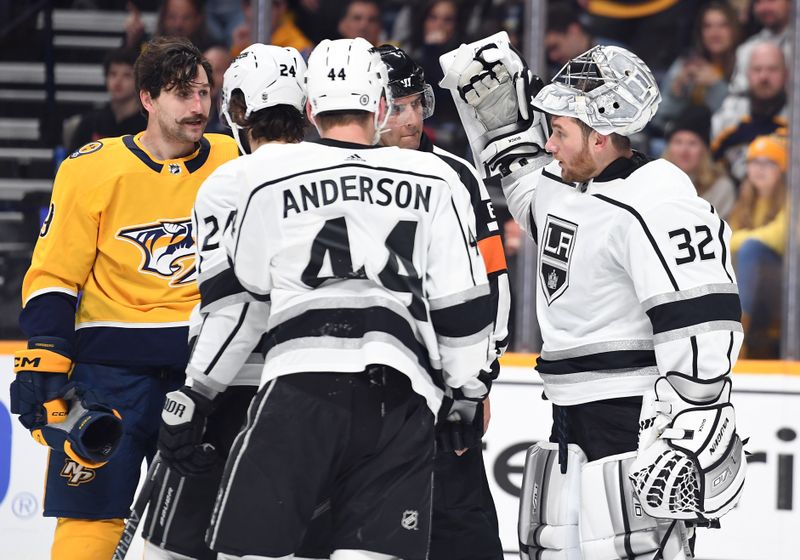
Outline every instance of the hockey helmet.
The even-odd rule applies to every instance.
[[[299,52],[291,47],[280,47],[256,43],[248,47],[238,56],[234,60],[224,74],[221,96],[220,115],[231,129],[240,148],[244,152],[239,135],[242,127],[235,122],[230,113],[230,105],[232,93],[237,90],[243,93],[246,110],[245,119],[257,111],[278,105],[287,105],[293,107],[302,113],[306,102],[305,84],[306,64]]]
[[[533,106],[552,115],[577,118],[601,134],[606,135],[614,133],[624,136],[629,136],[642,130],[656,113],[661,97],[656,80],[647,65],[637,56],[624,48],[612,46],[596,46],[566,63],[549,84],[542,89],[533,99]]]
[[[423,120],[433,115],[435,104],[435,100],[432,88],[425,80],[424,70],[403,50],[392,45],[386,44],[376,48],[387,68],[388,72],[388,84],[393,98],[397,99],[421,93],[423,104]]]

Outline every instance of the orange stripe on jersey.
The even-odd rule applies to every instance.
[[[507,268],[501,237],[497,234],[478,241],[478,247],[485,264],[487,274],[506,270]]]

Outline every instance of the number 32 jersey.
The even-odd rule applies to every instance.
[[[742,341],[741,310],[728,244],[731,231],[709,203],[697,196],[690,179],[674,165],[664,160],[648,161],[636,152],[633,159],[619,158],[594,180],[578,185],[561,180],[557,161],[504,186],[512,213],[538,244],[537,311],[544,343],[536,368],[545,382],[545,393],[554,403],[564,406],[605,399],[641,395],[652,386],[656,376],[673,370],[701,379],[711,379],[730,374]]]
[[[477,247],[474,218],[466,192],[456,173],[435,155],[396,148],[383,148],[325,140],[312,143],[267,145],[216,170],[200,192],[222,180],[240,193],[234,225],[224,234],[224,244],[234,272],[225,280],[214,274],[216,285],[205,291],[200,262],[203,310],[228,302],[242,302],[236,293],[245,293],[254,300],[271,302],[261,350],[266,353],[262,383],[281,375],[303,372],[360,372],[371,364],[386,364],[405,373],[435,413],[446,387],[461,388],[466,396],[478,398],[487,392],[479,371],[482,363],[487,367],[493,357],[490,341],[494,317],[485,268]],[[242,330],[264,321],[255,313],[241,318]],[[227,383],[221,374],[206,381]]]

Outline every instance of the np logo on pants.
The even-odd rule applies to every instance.
[[[578,226],[571,222],[548,214],[545,223],[540,245],[540,257],[539,278],[542,289],[549,305],[564,293],[569,284],[569,274],[570,258],[574,247]]]

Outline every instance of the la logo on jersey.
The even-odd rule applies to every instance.
[[[568,221],[548,214],[546,220],[543,232],[540,255],[539,279],[545,296],[549,305],[565,292],[569,284],[569,278],[570,258],[573,251],[578,225]]]
[[[67,484],[70,486],[78,486],[82,484],[87,483],[94,479],[96,475],[94,469],[84,467],[74,461],[67,459],[60,473],[61,476],[67,479]]]
[[[117,234],[117,238],[131,242],[137,245],[143,255],[140,271],[169,279],[171,287],[187,284],[196,280],[195,254],[191,218],[184,218],[176,220],[160,220],[154,223],[143,224],[121,229]]]

